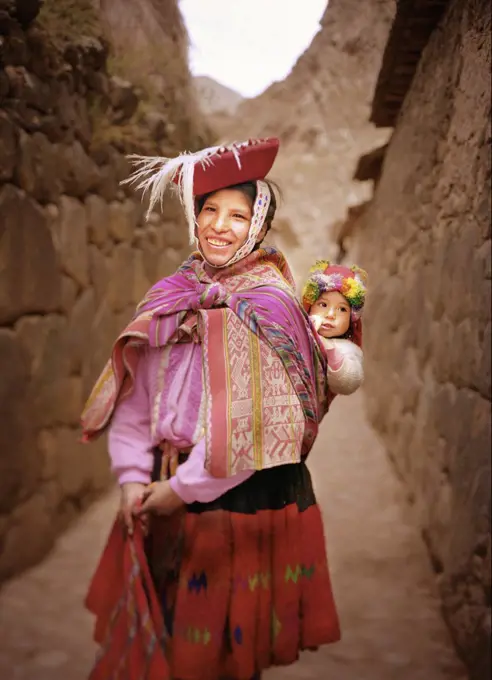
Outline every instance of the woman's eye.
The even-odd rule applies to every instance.
[[[215,208],[211,206],[205,206],[204,210],[214,212],[215,210]]]
[[[326,303],[322,302],[319,302],[318,305],[319,307],[326,308]]]
[[[233,215],[234,218],[239,219],[244,219],[242,220],[247,219],[242,215],[237,213]]]

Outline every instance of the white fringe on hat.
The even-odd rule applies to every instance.
[[[186,152],[175,158],[155,157],[132,155],[128,157],[136,168],[129,177],[120,184],[136,184],[136,188],[143,191],[144,195],[150,191],[149,207],[146,213],[147,220],[158,202],[162,208],[163,197],[168,186],[180,174],[177,187],[180,201],[183,206],[189,230],[190,245],[194,243],[196,222],[194,197],[193,192],[195,167],[199,162],[203,169],[213,164],[215,157],[227,151],[232,152],[239,168],[241,168],[241,164],[239,152],[242,147],[247,146],[247,142],[210,147],[194,153]]]

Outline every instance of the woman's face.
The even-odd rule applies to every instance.
[[[248,235],[253,213],[253,206],[250,199],[241,191],[234,189],[224,189],[211,194],[206,200],[197,218],[198,227],[197,234],[202,253],[209,264],[216,267],[222,266],[229,262],[246,240]]]
[[[351,317],[351,308],[345,297],[337,291],[324,292],[311,307],[309,312],[310,316],[316,315],[323,320],[318,330],[320,335],[327,338],[341,337],[349,330]]]

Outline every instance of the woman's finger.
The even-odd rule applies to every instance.
[[[125,506],[122,511],[124,523],[128,531],[129,535],[133,535],[133,523],[132,508],[129,506]]]
[[[148,536],[149,532],[149,516],[147,515],[142,515],[140,518],[141,523],[144,536]]]
[[[142,501],[140,505],[134,508],[134,514],[139,517],[150,511],[154,506],[154,502],[155,500],[151,489],[145,498],[142,498]]]
[[[140,499],[140,502],[143,502],[152,494],[154,489],[153,489],[152,485],[150,485],[144,489],[142,495]]]

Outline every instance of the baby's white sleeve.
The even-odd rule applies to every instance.
[[[361,349],[351,341],[346,339],[336,338],[330,339],[322,338],[323,343],[328,351],[328,359],[327,376],[329,387],[334,394],[349,395],[353,393],[360,387],[363,382],[364,377],[363,360],[363,353]]]

